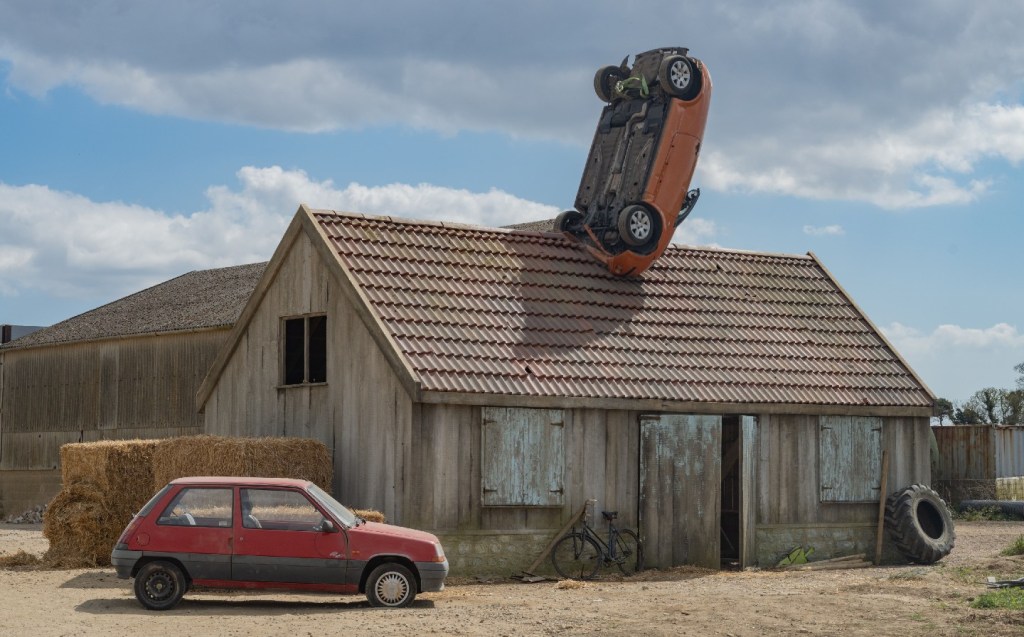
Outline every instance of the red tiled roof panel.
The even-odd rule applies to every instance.
[[[800,256],[764,254],[671,246],[639,280],[614,277],[576,245],[557,234],[468,227],[313,211],[334,250],[420,380],[422,388],[429,391],[709,402],[930,407],[931,396],[813,258]]]

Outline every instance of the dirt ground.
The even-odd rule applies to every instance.
[[[112,569],[64,570],[0,570],[0,634],[33,636],[133,634],[140,629],[167,635],[362,635],[401,634],[490,635],[788,635],[976,635],[981,636],[1024,635],[1024,612],[970,609],[969,602],[985,590],[984,577],[1017,578],[1024,576],[1024,557],[1002,557],[998,553],[1024,532],[1022,522],[959,522],[955,551],[940,563],[927,567],[911,565],[836,571],[775,571],[715,572],[684,568],[666,572],[650,572],[628,579],[613,576],[574,587],[554,582],[526,584],[510,580],[488,583],[452,581],[442,593],[422,594],[410,609],[371,609],[363,597],[207,592],[190,592],[174,610],[158,613],[144,610],[133,597],[129,580],[118,580]],[[48,546],[38,526],[0,524],[0,556],[21,550],[41,555]]]

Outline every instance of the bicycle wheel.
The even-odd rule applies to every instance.
[[[631,530],[625,529],[618,532],[615,543],[616,561],[618,567],[624,575],[632,575],[643,569],[643,547],[636,533]]]
[[[557,573],[564,578],[585,580],[593,578],[597,572],[603,560],[601,551],[597,544],[590,538],[579,532],[575,532],[566,535],[557,543],[552,551],[551,557],[553,565]]]

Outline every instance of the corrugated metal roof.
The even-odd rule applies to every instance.
[[[816,261],[810,257],[671,246],[641,279],[616,278],[560,234],[425,223],[315,210],[312,214],[421,381],[423,390],[539,396],[564,396],[714,402],[928,407],[932,397]]]
[[[235,323],[259,280],[267,264],[266,262],[232,267],[193,271],[9,342],[3,346],[4,350],[153,333],[193,330],[220,327],[229,327]]]

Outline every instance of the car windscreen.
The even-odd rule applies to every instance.
[[[330,511],[338,521],[348,527],[354,526],[359,522],[359,518],[347,508],[338,502],[330,495],[315,485],[311,485],[307,488],[307,492],[317,500],[317,502]]]

